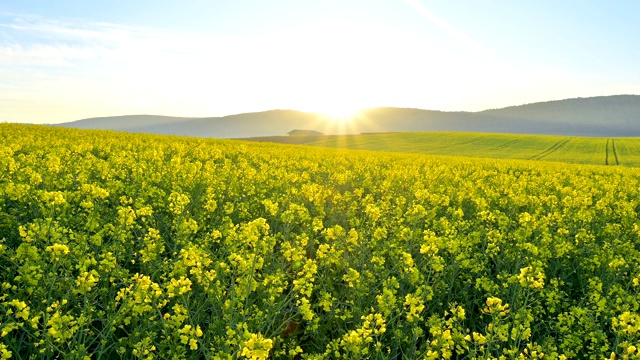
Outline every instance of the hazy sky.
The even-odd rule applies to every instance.
[[[480,110],[540,101],[613,94],[640,94],[640,21],[640,1],[538,0],[375,0],[297,1],[97,0],[58,1],[0,0],[0,122],[61,122],[90,117],[131,114],[154,114],[184,116],[216,116],[273,109],[291,109],[340,113],[363,107],[389,106],[444,110]]]

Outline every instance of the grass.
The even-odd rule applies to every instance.
[[[615,147],[616,152],[615,153],[620,161],[620,164],[623,165],[636,167],[640,166],[640,140],[636,138],[620,138],[618,139],[614,139],[613,144]]]
[[[640,166],[640,138],[607,138],[537,135],[444,132],[408,132],[404,133],[380,133],[356,135],[309,137],[280,137],[258,138],[250,140],[301,144],[322,147],[426,154],[490,158],[552,161],[582,164],[607,165],[613,166],[618,165],[634,167]],[[297,138],[293,142],[288,138]]]

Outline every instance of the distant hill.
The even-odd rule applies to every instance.
[[[229,138],[239,138],[269,135],[284,135],[303,124],[308,124],[307,128],[313,129],[316,125],[321,125],[318,115],[292,110],[272,110],[263,112],[239,114],[222,117],[192,118],[173,117],[150,115],[133,115],[93,118],[58,124],[56,126],[85,129],[99,129],[160,134],[180,135],[200,137]]]
[[[513,122],[529,124],[530,129],[527,133],[563,134],[572,135],[623,136],[640,136],[640,95],[617,95],[615,96],[607,96],[571,99],[552,101],[488,110],[476,113],[485,121],[506,124],[506,127],[512,127]],[[537,132],[532,126],[539,126],[542,130]]]
[[[494,132],[501,133],[563,135],[598,136],[640,136],[640,95],[614,95],[543,102],[475,112],[450,112],[405,108],[374,108],[364,110],[361,114],[347,122],[339,122],[318,114],[289,110],[275,110],[218,117],[202,118],[188,118],[145,115],[136,115],[93,118],[60,124],[56,126],[89,129],[103,129],[136,132],[222,138],[243,138],[285,135],[293,129],[309,129],[330,135],[381,132],[434,131]]]

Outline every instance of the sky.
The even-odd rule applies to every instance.
[[[56,1],[0,0],[0,122],[57,123],[93,117],[135,114],[205,117],[288,108],[343,116],[362,108],[387,106],[449,111],[475,111],[557,99],[620,94],[640,94],[640,23],[636,18],[640,11],[640,1],[572,0],[321,0],[183,0],[62,0]]]

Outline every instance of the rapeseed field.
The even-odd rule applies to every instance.
[[[634,168],[512,160],[480,159],[356,151],[243,142],[66,129],[0,123],[0,359],[51,358],[88,359],[116,358],[235,359],[511,359],[515,358],[584,359],[635,359],[640,345],[640,171]]]

